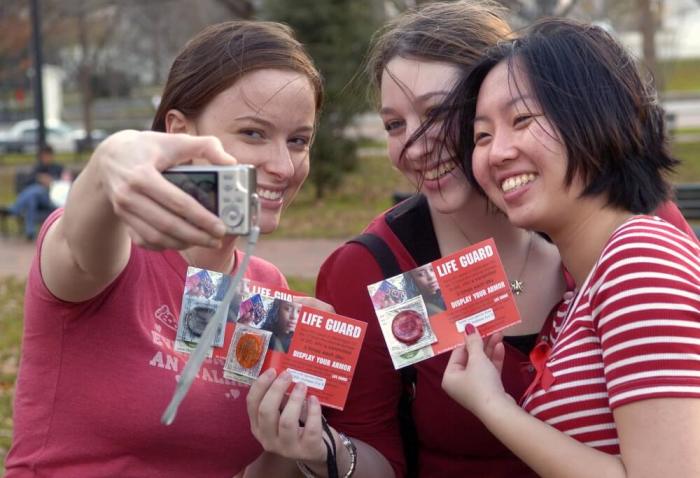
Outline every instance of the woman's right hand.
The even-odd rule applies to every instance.
[[[131,239],[140,246],[153,249],[182,249],[195,245],[209,247],[217,247],[225,233],[224,223],[194,199],[164,178],[160,172],[177,165],[197,160],[220,165],[235,165],[237,160],[225,152],[219,140],[214,137],[134,131],[120,131],[109,137],[98,146],[93,156],[100,184],[115,214],[124,225]]]
[[[266,451],[294,460],[301,460],[308,463],[326,463],[326,449],[322,436],[322,416],[321,407],[317,397],[312,396],[306,399],[306,385],[297,382],[285,403],[285,393],[292,382],[291,374],[285,371],[277,377],[274,369],[268,369],[265,373],[261,374],[250,389],[247,398],[247,409],[253,434]],[[299,421],[304,421],[303,427]]]

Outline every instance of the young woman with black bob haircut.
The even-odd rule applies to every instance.
[[[520,39],[500,44],[460,82],[445,104],[450,112],[443,125],[447,132],[458,132],[454,141],[474,187],[482,189],[516,226],[546,233],[551,238],[577,285],[575,297],[562,303],[547,341],[538,344],[532,357],[538,373],[520,406],[504,391],[500,375],[504,351],[499,335],[483,341],[473,326],[468,330],[465,346],[453,351],[442,384],[447,393],[481,420],[492,433],[542,477],[700,477],[700,275],[700,249],[695,241],[672,225],[648,213],[667,198],[670,188],[665,176],[678,163],[668,153],[663,111],[652,88],[643,82],[630,55],[602,28],[562,20],[547,20],[536,24]]]

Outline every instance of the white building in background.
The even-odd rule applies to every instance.
[[[61,119],[63,107],[63,95],[62,84],[65,74],[63,69],[57,66],[51,65],[44,65],[42,69],[43,95],[44,118],[48,121],[57,121]]]

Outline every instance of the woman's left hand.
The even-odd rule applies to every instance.
[[[326,312],[335,313],[335,310],[333,306],[314,297],[306,296],[293,296],[293,303],[297,303],[302,305],[315,308]]]
[[[493,405],[497,401],[502,399],[513,400],[505,391],[501,379],[501,372],[504,360],[505,352],[502,333],[495,333],[484,341],[475,327],[472,332],[467,334],[464,346],[456,348],[452,353],[443,376],[442,387],[449,396],[471,412],[478,416],[482,407]]]

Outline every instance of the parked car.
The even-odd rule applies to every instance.
[[[13,153],[36,152],[38,122],[35,118],[17,122],[7,130],[0,132],[0,152]],[[83,129],[77,129],[62,121],[50,120],[45,122],[47,143],[57,152],[79,152],[85,150],[87,146],[86,136]],[[91,132],[93,147],[108,136],[105,131],[97,129]]]

